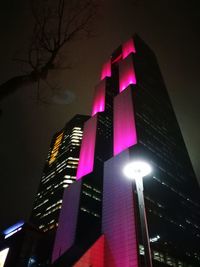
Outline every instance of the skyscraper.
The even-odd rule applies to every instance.
[[[58,132],[53,136],[47,159],[44,168],[40,184],[35,200],[32,212],[30,221],[36,226],[40,229],[45,232],[53,229],[57,227],[58,222],[58,218],[62,204],[63,195],[64,189],[68,187],[76,178],[76,172],[78,164],[80,147],[81,142],[82,138],[83,124],[90,116],[76,115],[68,122],[62,130]]]
[[[126,163],[134,159],[146,159],[153,167],[153,172],[144,181],[144,192],[146,211],[153,263],[153,266],[196,267],[200,265],[200,204],[199,189],[185,145],[154,53],[136,34],[135,36],[117,48],[104,65],[102,70],[101,79],[95,90],[91,118],[85,123],[77,174],[77,181],[67,188],[65,192],[52,256],[53,266],[61,266],[130,267],[147,266],[144,257],[145,252],[140,223],[135,184],[124,176],[122,171]]]

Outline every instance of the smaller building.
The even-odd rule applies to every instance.
[[[33,209],[31,215],[30,222],[44,232],[54,232],[58,225],[58,220],[62,204],[64,190],[72,183],[76,180],[76,172],[78,164],[79,158],[80,147],[82,139],[83,127],[85,121],[89,119],[89,116],[81,115],[75,115],[70,121],[66,123],[65,127],[53,136],[48,155],[45,164],[41,180],[38,191],[35,198]]]
[[[30,267],[43,266],[47,267],[49,263],[47,259],[50,252],[51,243],[50,245],[45,234],[32,226],[21,221],[11,226],[2,233],[0,239],[0,267]]]

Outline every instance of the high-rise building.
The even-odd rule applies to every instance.
[[[152,174],[146,177],[144,181],[144,195],[153,266],[164,267],[170,266],[177,267],[195,267],[200,266],[200,196],[199,188],[169,97],[155,56],[151,49],[136,35],[116,49],[107,62],[103,66],[100,83],[96,86],[91,117],[85,123],[77,173],[77,180],[65,190],[62,208],[59,219],[59,226],[57,230],[52,257],[53,266],[58,267],[62,266],[127,267],[136,267],[143,266],[150,267],[145,260],[147,254],[141,226],[135,183],[125,177],[122,171],[127,162],[137,159],[144,159],[150,163],[153,168]]]
[[[89,116],[81,115],[76,115],[68,122],[62,130],[58,132],[53,136],[47,159],[44,168],[40,184],[35,200],[30,220],[33,224],[43,231],[45,232],[53,229],[57,227],[60,210],[62,206],[62,202],[64,190],[66,188],[75,181],[76,177],[76,172],[78,164],[81,140],[82,140],[83,126],[84,122],[89,118]]]

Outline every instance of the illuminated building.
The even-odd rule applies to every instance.
[[[134,267],[145,266],[144,255],[144,245],[142,241],[135,186],[133,182],[125,177],[122,171],[126,163],[133,159],[144,159],[151,163],[153,170],[152,174],[144,180],[144,192],[146,211],[153,263],[157,267],[195,267],[200,266],[200,206],[199,189],[185,145],[154,53],[136,34],[135,36],[117,48],[103,66],[101,80],[95,89],[91,118],[85,124],[76,181],[65,192],[52,257],[53,267],[69,266],[80,267],[84,266],[105,267]]]
[[[35,199],[30,221],[34,225],[44,232],[55,229],[58,223],[58,218],[62,204],[64,189],[74,182],[76,178],[76,172],[79,159],[79,154],[82,137],[83,124],[90,116],[77,115],[68,122],[62,130],[55,134],[52,140],[50,148],[43,172],[39,188]]]

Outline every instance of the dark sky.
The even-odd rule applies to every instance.
[[[40,179],[43,165],[47,154],[52,134],[62,128],[67,121],[76,113],[86,114],[90,112],[93,89],[98,80],[102,64],[116,47],[136,32],[145,40],[155,52],[179,122],[195,170],[200,181],[200,159],[199,155],[200,147],[200,106],[199,102],[200,96],[200,11],[199,0],[195,1],[173,0],[142,0],[136,1],[132,0],[102,0],[102,14],[96,25],[96,37],[88,41],[74,42],[70,48],[62,52],[63,60],[70,59],[73,64],[73,69],[52,74],[53,79],[59,81],[63,90],[71,92],[72,98],[70,103],[65,102],[65,95],[63,95],[62,100],[50,105],[41,104],[36,101],[36,93],[34,88],[23,88],[13,95],[4,100],[0,105],[3,110],[3,114],[0,118],[0,230],[20,219],[28,219]],[[27,0],[2,0],[0,12],[0,83],[11,77],[20,73],[20,68],[11,60],[18,50],[24,50],[31,27],[29,4]]]

